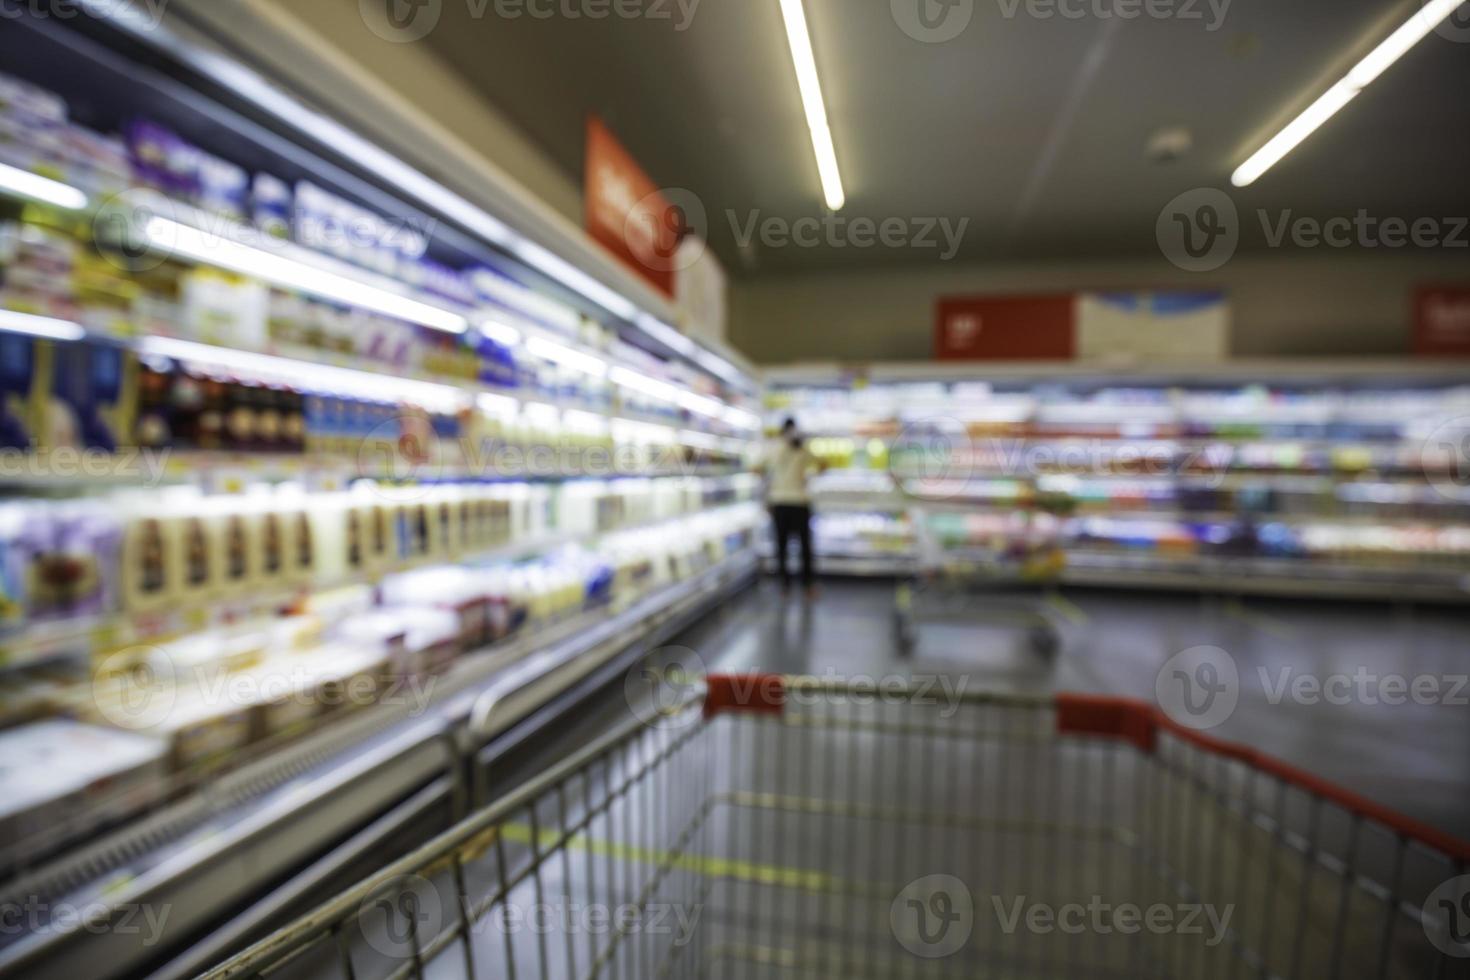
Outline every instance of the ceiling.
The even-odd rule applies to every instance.
[[[1153,230],[1163,206],[1182,191],[1204,186],[1228,189],[1233,168],[1415,9],[1419,0],[1227,0],[1218,30],[1209,0],[1183,0],[1203,19],[1029,16],[1050,6],[1031,0],[975,0],[970,26],[947,43],[921,43],[898,28],[896,12],[908,0],[805,0],[848,199],[843,218],[900,219],[917,232],[926,219],[969,220],[956,260],[1070,259],[1158,253]],[[525,130],[573,179],[580,179],[586,114],[599,114],[658,184],[691,191],[706,208],[710,244],[735,276],[939,262],[942,247],[857,247],[845,238],[811,247],[739,245],[736,230],[755,220],[821,217],[825,207],[776,0],[681,0],[694,14],[683,31],[680,0],[634,0],[646,9],[668,9],[671,19],[498,18],[495,0],[444,0],[443,20],[427,41],[441,58]],[[1256,209],[1313,216],[1441,217],[1470,214],[1470,30],[1458,42],[1433,34],[1306,143],[1249,189],[1230,192],[1244,217],[1242,248],[1266,247]],[[1151,161],[1145,147],[1156,130],[1180,126],[1192,131],[1193,149],[1172,163]],[[1073,11],[1112,5],[1110,0],[1062,0]],[[589,0],[539,0],[540,4],[583,9]]]

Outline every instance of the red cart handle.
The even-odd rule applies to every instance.
[[[735,712],[774,715],[782,715],[786,701],[786,683],[783,675],[769,674],[749,674],[745,675],[711,675],[706,680],[706,693],[703,712],[707,720],[726,712]]]
[[[1373,821],[1406,838],[1413,839],[1461,863],[1470,861],[1470,843],[1432,828],[1326,780],[1242,744],[1227,741],[1178,724],[1150,703],[1134,699],[1091,695],[1059,694],[1056,699],[1058,734],[1092,735],[1126,741],[1148,754],[1155,750],[1160,730],[1217,755],[1246,764],[1327,801],[1348,812]]]

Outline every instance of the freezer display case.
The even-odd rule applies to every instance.
[[[37,925],[0,936],[0,970],[149,971],[313,862],[369,851],[411,820],[453,818],[461,774],[497,734],[563,700],[751,581],[758,484],[747,472],[760,430],[758,381],[737,354],[683,335],[671,307],[610,262],[555,251],[559,229],[511,224],[490,205],[516,188],[445,183],[239,60],[181,5],[156,26],[133,21],[128,4],[85,4],[63,19],[6,0],[0,43],[0,747],[0,903]],[[166,934],[144,947],[97,925],[147,901],[174,909]]]

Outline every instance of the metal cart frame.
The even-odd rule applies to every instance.
[[[910,492],[895,481],[909,501],[908,517],[914,534],[917,558],[917,576],[901,583],[895,591],[894,636],[899,652],[910,655],[918,645],[920,625],[924,620],[970,616],[1024,630],[1031,650],[1049,660],[1061,650],[1063,636],[1055,611],[1060,605],[1056,587],[1065,564],[1065,555],[1057,541],[1034,531],[1036,512],[1024,509],[1025,525],[1021,538],[1011,548],[951,547],[938,539],[930,518],[938,513],[964,513],[972,509],[963,503],[934,500]]]
[[[711,677],[691,695],[634,709],[622,726],[445,834],[209,973],[207,979],[334,974],[350,978],[449,976],[564,977],[1188,977],[1339,978],[1463,976],[1455,881],[1465,881],[1470,846],[1269,757],[1177,726],[1145,702],[1091,696],[1020,697],[973,692],[942,695],[912,682],[862,683],[758,675]],[[1224,910],[1212,932],[1193,931],[1176,916],[1171,928],[1067,928],[1073,908]],[[1048,921],[1033,908],[1062,909]]]

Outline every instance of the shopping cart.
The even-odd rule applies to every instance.
[[[912,490],[901,479],[895,483],[908,501],[909,524],[913,529],[918,569],[914,579],[901,582],[895,591],[894,634],[898,649],[907,655],[917,647],[920,624],[926,620],[943,621],[964,617],[1023,630],[1033,651],[1047,658],[1057,655],[1063,639],[1057,611],[1068,608],[1056,590],[1066,564],[1056,512],[1046,507],[1030,507],[999,515],[977,515],[972,504]]]
[[[248,976],[629,978],[1173,977],[1416,978],[1463,976],[1461,912],[1469,847],[1279,762],[1173,725],[1148,705],[1112,698],[1003,696],[892,682],[855,684],[806,678],[710,677],[702,692],[637,717],[424,847],[209,973],[210,980]]]

